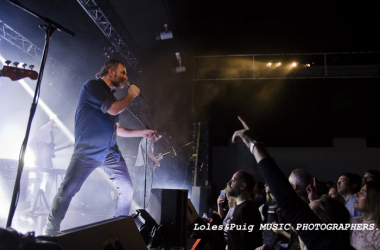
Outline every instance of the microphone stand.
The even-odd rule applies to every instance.
[[[40,93],[40,88],[47,57],[49,47],[49,43],[52,35],[57,28],[60,32],[64,32],[71,36],[75,36],[75,34],[54,21],[42,16],[27,8],[22,5],[16,0],[9,0],[9,2],[36,17],[42,20],[45,24],[38,27],[45,29],[45,42],[43,54],[41,62],[40,70],[35,90],[35,93],[31,107],[26,131],[24,140],[22,144],[19,157],[19,161],[15,183],[8,217],[6,227],[11,227],[12,222],[15,211],[17,206],[18,200],[20,193],[20,182],[23,169],[24,165],[24,158],[29,136],[31,126],[34,115],[36,111],[37,106]]]
[[[145,143],[145,154],[144,171],[144,196],[143,207],[145,210],[146,206],[146,192],[147,174],[147,168],[148,156],[147,152],[148,148],[147,149],[148,140],[146,140]],[[144,124],[145,129],[150,129],[148,125],[147,125],[134,113],[128,108],[127,109],[143,126]],[[153,171],[152,174],[153,176]]]

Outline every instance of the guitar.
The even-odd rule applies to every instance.
[[[38,153],[37,155],[41,156],[39,157],[44,157],[55,158],[55,152],[57,152],[64,149],[75,146],[71,143],[66,145],[67,146],[57,147],[59,148],[54,148],[54,144],[49,144],[43,143],[45,144],[40,145],[38,149]]]
[[[19,63],[16,62],[14,63],[15,67],[12,66],[4,66],[2,70],[0,70],[0,77],[4,76],[7,77],[8,77],[13,81],[28,77],[33,80],[36,80],[38,76],[38,74],[37,72],[32,70],[34,66],[32,65],[29,66],[30,70],[26,69],[25,69],[26,64],[21,65],[25,68],[16,68]],[[5,63],[7,63],[9,65],[10,61],[6,61]]]

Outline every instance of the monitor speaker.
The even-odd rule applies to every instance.
[[[147,248],[142,237],[139,232],[133,218],[124,216],[115,218],[67,230],[59,232],[58,236],[42,236],[36,237],[40,240],[43,240],[60,244],[64,249],[71,250],[81,250],[85,249],[98,250],[118,250],[141,249],[145,249]]]
[[[188,204],[188,190],[176,189],[151,189],[151,195],[148,210],[149,214],[153,217],[158,224],[171,224],[175,226],[173,241],[173,245],[178,246],[186,247],[187,242],[186,229],[187,210]]]

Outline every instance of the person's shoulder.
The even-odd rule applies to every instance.
[[[91,79],[87,80],[84,84],[84,86],[102,86],[102,84],[100,84],[105,82],[101,79]]]

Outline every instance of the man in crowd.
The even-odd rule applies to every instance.
[[[365,185],[367,182],[372,181],[380,181],[380,172],[376,170],[374,170],[370,169],[366,171],[362,179],[362,185]]]
[[[262,245],[262,234],[260,230],[261,216],[256,204],[252,201],[251,196],[255,183],[253,175],[245,171],[238,171],[233,175],[231,180],[227,184],[227,189],[228,195],[236,199],[236,206],[229,224],[230,227],[236,227],[233,229],[229,229],[227,234],[228,246],[228,250],[243,249],[254,249]],[[248,227],[244,230],[243,226]]]
[[[355,209],[354,210],[355,197],[355,193],[359,192],[361,187],[361,178],[359,175],[351,173],[343,173],[339,178],[337,184],[337,190],[340,195],[345,199],[345,205],[349,212],[351,218],[359,216],[361,216],[361,213]]]
[[[289,177],[289,181],[295,191],[299,197],[307,203],[309,203],[308,196],[306,189],[312,182],[313,178],[310,174],[310,173],[303,169],[296,169],[291,172],[291,173]]]
[[[121,61],[115,60],[108,60],[103,65],[100,72],[100,79],[95,79],[87,81],[82,88],[80,95],[75,117],[75,148],[68,168],[64,179],[53,201],[46,225],[44,229],[44,234],[53,234],[59,231],[61,222],[64,218],[72,198],[80,189],[82,185],[87,178],[96,168],[101,167],[112,181],[118,190],[119,196],[115,214],[115,217],[129,214],[133,192],[132,182],[125,162],[117,145],[116,136],[127,137],[139,137],[152,138],[155,131],[151,130],[134,130],[124,127],[119,124],[119,114],[127,108],[134,98],[138,96],[140,92],[139,88],[131,84],[127,95],[118,101],[113,94],[116,89],[123,88],[127,79],[127,73],[125,65]]]

